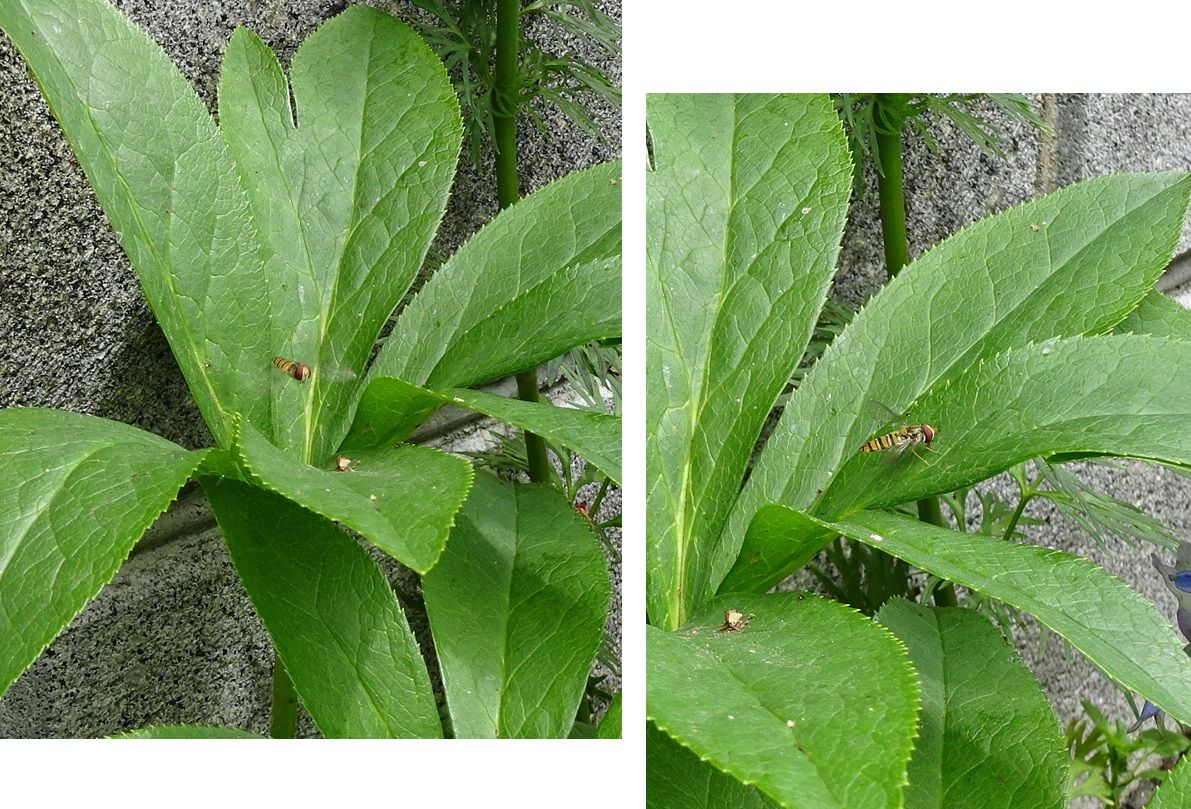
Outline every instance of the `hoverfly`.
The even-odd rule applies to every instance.
[[[273,365],[290,377],[299,382],[306,382],[314,373],[314,367],[276,355],[271,361]],[[319,366],[319,377],[324,382],[351,382],[358,379],[358,374],[333,363],[324,363]]]
[[[311,367],[302,363],[276,356],[271,361],[273,365],[292,378],[301,383],[307,381],[311,374]]]
[[[871,438],[860,447],[860,452],[879,452],[887,450],[893,450],[890,457],[892,461],[900,458],[906,451],[917,446],[921,446],[930,451],[934,451],[930,446],[937,432],[930,424],[907,424],[893,411],[877,402],[871,400],[865,404],[872,415],[886,424],[895,423],[900,425],[897,429]]]

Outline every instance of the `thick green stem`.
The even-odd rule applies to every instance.
[[[516,125],[519,91],[518,63],[519,59],[519,19],[522,0],[498,0],[496,7],[496,39],[493,95],[495,171],[499,205],[504,208],[516,202],[520,197],[516,147]],[[530,479],[536,482],[549,481],[550,472],[545,443],[540,436],[526,432],[525,439]],[[535,402],[540,400],[536,370],[530,370],[517,375],[518,395],[522,400]]]
[[[893,279],[908,262],[908,245],[906,229],[902,163],[900,125],[886,133],[879,124],[876,135],[879,169],[877,178],[883,243],[888,277]]]
[[[950,527],[943,516],[938,498],[934,497],[929,497],[917,501],[918,511],[920,520],[940,527],[946,528]]]
[[[544,440],[538,435],[526,431],[524,434],[526,445],[528,465],[528,472],[531,480],[535,482],[547,482],[550,478],[550,469]],[[535,370],[531,370],[517,375],[516,378],[519,398],[525,401],[534,402],[540,401],[540,394]]]
[[[919,520],[944,528],[950,527],[942,514],[939,499],[934,496],[917,501]],[[958,602],[953,583],[944,581],[934,590],[933,599],[937,606],[956,606]]]
[[[502,209],[517,201],[520,195],[516,148],[516,121],[519,89],[518,81],[519,31],[520,0],[497,0],[496,39],[493,96],[495,169],[499,204]]]
[[[884,251],[888,277],[892,280],[908,263],[908,241],[906,227],[902,160],[901,121],[879,108],[875,112],[878,171],[877,175],[880,216]],[[917,501],[919,520],[944,528],[949,527],[942,514],[938,498],[930,497]],[[935,590],[934,601],[941,606],[953,605],[957,603],[954,587],[946,581]],[[874,103],[881,105],[879,97]]]
[[[275,662],[272,699],[271,722],[269,734],[272,738],[295,738],[296,727],[297,696],[292,682],[279,656],[275,655]]]

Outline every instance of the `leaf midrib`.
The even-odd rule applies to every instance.
[[[704,361],[699,371],[699,398],[694,407],[690,408],[678,496],[674,513],[676,544],[674,586],[669,589],[670,608],[667,628],[677,628],[686,622],[686,599],[689,553],[695,537],[688,532],[695,522],[692,514],[688,520],[688,503],[693,508],[692,497],[693,493],[692,466],[694,459],[691,449],[695,442],[701,415],[708,402],[708,381],[717,330],[713,326],[719,319],[724,301],[724,289],[729,283],[727,268],[730,245],[733,236],[730,224],[737,202],[735,164],[738,130],[737,95],[732,95],[732,137],[728,145],[728,185],[726,192],[728,203],[724,218],[724,232],[721,248],[721,282],[714,305],[708,308],[715,314],[707,321],[712,324]],[[667,318],[675,347],[681,344],[675,326],[675,313],[667,305]],[[685,365],[685,358],[679,353],[674,356]],[[687,373],[685,378],[692,379],[694,375]]]
[[[304,420],[305,424],[303,454],[304,461],[312,464],[315,435],[315,413],[321,410],[322,366],[324,362],[327,343],[327,333],[337,297],[343,262],[346,255],[348,241],[346,235],[333,274],[330,294],[321,308],[318,331],[318,365],[311,383],[311,392],[304,408]],[[365,125],[370,98],[366,90],[360,108],[360,117],[357,135],[357,146],[354,163],[353,184],[350,199],[351,222],[348,231],[354,229],[357,224],[361,168],[366,151],[364,143]],[[371,70],[376,40],[376,28],[370,19],[368,44],[362,68],[366,88],[371,86]]]

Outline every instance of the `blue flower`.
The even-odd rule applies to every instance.
[[[1149,718],[1157,716],[1162,711],[1146,699],[1138,719],[1127,731],[1131,733],[1137,730]]]

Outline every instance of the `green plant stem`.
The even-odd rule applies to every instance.
[[[269,734],[271,738],[294,738],[296,731],[296,720],[297,696],[292,682],[279,656],[275,654],[275,661],[272,696],[271,722]]]
[[[880,124],[875,134],[879,167],[877,180],[881,226],[887,273],[890,279],[894,278],[908,262],[908,244],[906,230],[900,126],[887,133]]]
[[[919,520],[944,528],[950,527],[943,516],[938,497],[929,497],[917,501]],[[934,590],[933,599],[937,606],[956,606],[958,602],[954,586],[951,582],[944,581]]]
[[[875,133],[877,151],[879,210],[887,272],[891,280],[908,262],[908,241],[906,228],[901,143],[901,121],[884,115],[882,110],[877,110],[874,117],[877,122]],[[920,520],[944,528],[949,527],[942,514],[938,498],[930,497],[916,501]],[[946,581],[935,590],[934,599],[939,606],[954,606],[957,602],[954,587]],[[879,96],[873,103],[881,104]]]
[[[499,204],[502,209],[516,202],[520,197],[516,147],[516,126],[519,86],[518,68],[519,48],[519,21],[522,0],[498,0],[496,7],[496,36],[493,99],[493,112],[495,171]],[[526,432],[525,437],[529,476],[536,483],[549,481],[550,471],[545,442],[540,436]],[[536,371],[532,369],[516,375],[519,399],[531,402],[541,401]]]
[[[605,477],[595,497],[592,501],[590,507],[590,512],[593,522],[607,492],[610,484],[610,479]]]
[[[1036,495],[1037,490],[1035,487],[1041,478],[1039,474],[1034,481],[1029,482],[1027,487],[1020,489],[1020,495],[1019,502],[1015,510],[1010,519],[1003,537],[1004,540],[1011,540],[1017,524],[1022,516],[1027,505]],[[1023,477],[1026,475],[1023,470]]]

